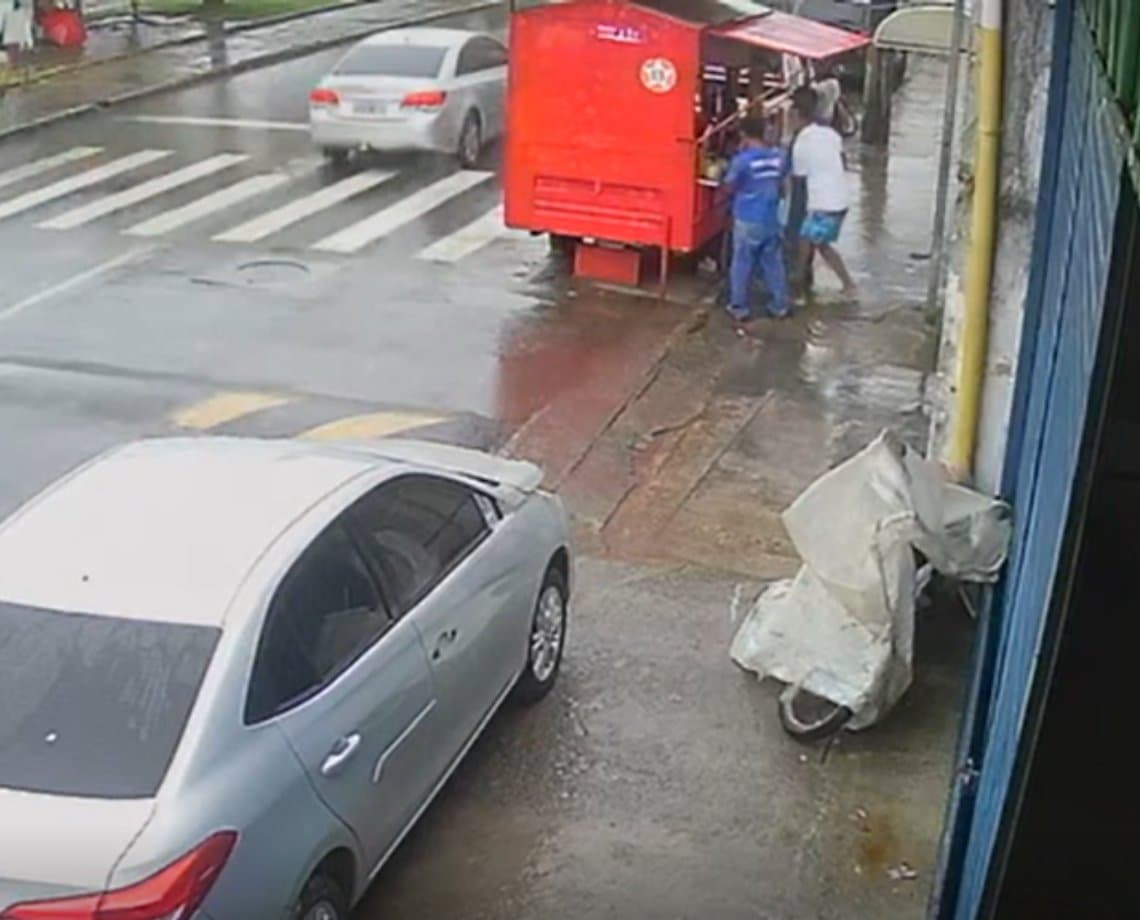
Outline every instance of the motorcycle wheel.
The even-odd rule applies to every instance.
[[[790,736],[804,744],[825,740],[837,733],[849,722],[853,715],[852,710],[848,707],[832,703],[805,692],[800,687],[790,686],[779,696],[778,709],[781,725]],[[807,716],[798,712],[796,704],[802,696],[809,697],[821,711]]]

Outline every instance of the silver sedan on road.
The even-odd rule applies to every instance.
[[[391,441],[345,446],[218,438],[144,441],[115,450],[62,479],[0,526],[0,919],[107,920],[337,920],[345,916],[506,698],[535,702],[549,691],[560,667],[572,571],[565,516],[559,500],[541,490],[536,467],[444,445]]]
[[[504,45],[489,35],[444,28],[409,28],[378,33],[362,41],[344,56],[310,94],[310,129],[313,140],[333,161],[343,161],[351,150],[425,150],[455,153],[463,166],[474,166],[486,141],[503,133],[507,56]]]

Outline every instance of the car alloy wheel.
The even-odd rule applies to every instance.
[[[526,661],[513,692],[514,699],[524,705],[533,705],[545,697],[552,689],[560,670],[566,639],[567,623],[570,615],[568,578],[563,568],[552,562],[545,575],[535,602],[526,648]]]
[[[477,164],[481,152],[482,144],[480,122],[478,116],[472,112],[467,115],[461,132],[459,146],[459,157],[461,165],[465,167],[471,167]]]
[[[561,588],[555,584],[548,584],[541,596],[532,627],[530,665],[535,680],[542,684],[550,680],[559,662],[565,627],[566,602]]]

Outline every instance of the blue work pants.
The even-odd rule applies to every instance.
[[[779,228],[765,224],[736,220],[733,229],[733,245],[729,279],[730,295],[730,312],[739,319],[751,316],[751,287],[754,278],[759,275],[771,299],[767,312],[774,316],[786,316],[789,310],[789,295],[783,244]]]

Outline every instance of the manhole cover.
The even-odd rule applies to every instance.
[[[250,285],[272,285],[302,281],[307,279],[311,274],[309,266],[295,260],[275,259],[250,261],[237,267],[237,274],[243,284]]]

